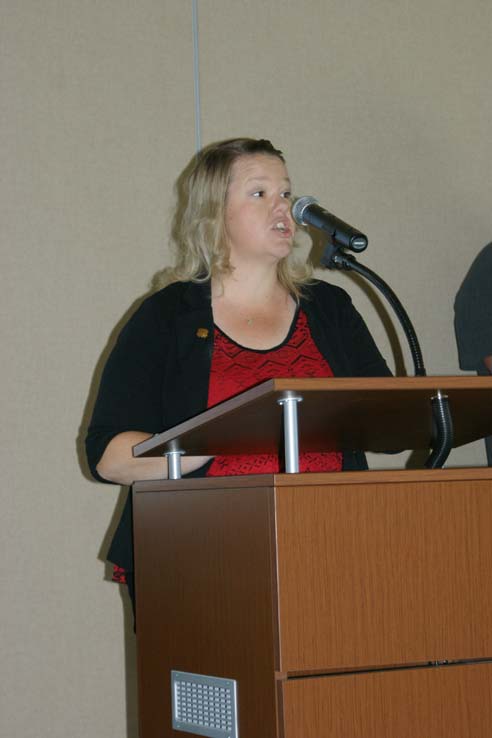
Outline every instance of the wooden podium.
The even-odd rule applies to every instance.
[[[239,738],[490,738],[492,731],[492,468],[442,470],[346,472],[330,474],[287,474],[142,482],[134,484],[134,510],[140,722],[140,738],[197,735],[232,736],[228,727],[213,733],[189,721],[184,732],[171,728],[171,670],[237,681],[237,725]],[[137,447],[137,453],[161,453],[174,442],[195,454],[272,450],[281,444],[281,414],[276,401],[286,392],[302,393],[299,420],[301,451],[358,448],[373,450],[426,447],[430,434],[430,397],[439,389],[449,395],[458,445],[492,432],[492,378],[465,377],[397,379],[271,380]]]

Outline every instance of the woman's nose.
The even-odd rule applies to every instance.
[[[290,209],[290,201],[286,198],[282,196],[277,196],[274,207],[276,208],[274,209],[283,212],[281,213],[288,212]]]

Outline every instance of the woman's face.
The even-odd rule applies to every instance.
[[[276,263],[290,253],[293,243],[295,229],[290,210],[291,186],[285,164],[277,157],[264,154],[242,155],[233,164],[226,198],[225,215],[225,226],[232,266],[247,262]]]

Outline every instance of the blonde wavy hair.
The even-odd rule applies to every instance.
[[[178,201],[172,228],[172,238],[176,251],[175,267],[164,271],[164,279],[160,279],[161,284],[173,281],[187,281],[204,282],[213,277],[218,279],[232,272],[225,228],[225,211],[227,195],[233,165],[239,157],[260,154],[275,156],[285,163],[282,152],[274,147],[267,139],[233,138],[208,145],[195,155],[178,179],[176,185]],[[298,300],[302,286],[311,279],[311,268],[305,261],[298,258],[295,249],[278,264],[278,281]]]

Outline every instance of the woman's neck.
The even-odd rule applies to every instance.
[[[244,275],[238,280],[236,271],[222,280],[212,280],[212,307],[214,322],[224,333],[241,346],[257,350],[268,350],[281,344],[288,334],[296,311],[296,302],[275,276],[269,279],[265,273],[262,280],[258,275]]]
[[[245,269],[235,268],[231,274],[226,275],[220,279],[212,278],[212,299],[220,299],[236,303],[262,304],[288,297],[288,293],[278,280],[276,270]]]

